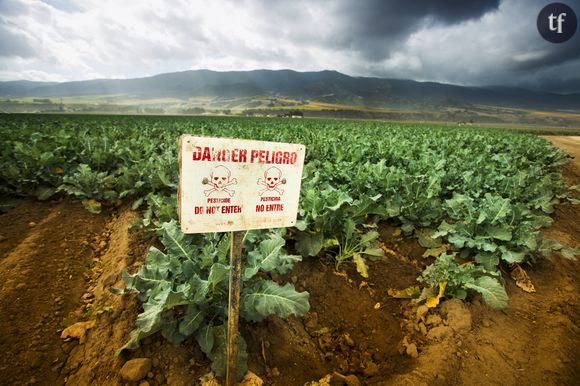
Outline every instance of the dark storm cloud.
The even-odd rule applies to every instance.
[[[408,36],[418,29],[426,26],[439,24],[448,25],[460,23],[479,18],[488,12],[497,10],[500,0],[478,0],[474,1],[454,0],[433,1],[427,0],[393,1],[370,0],[361,2],[343,1],[335,8],[335,15],[337,26],[336,32],[339,37],[332,40],[345,48],[349,48],[357,51],[369,59],[378,60],[388,56],[405,42]]]
[[[531,55],[528,59],[514,62],[511,68],[515,71],[537,71],[570,61],[580,59],[580,31],[577,30],[576,34],[567,42],[555,44],[548,42],[542,38],[538,32],[534,30],[525,37],[517,42],[519,47],[529,47],[530,50],[537,50],[543,53],[537,56]],[[578,19],[580,16],[580,0],[566,1],[577,14]],[[535,8],[539,14],[542,4],[538,2]]]
[[[213,70],[292,69],[299,71],[337,70],[349,75],[412,79],[474,86],[503,85],[567,92],[580,92],[580,30],[567,43],[555,44],[544,41],[536,29],[536,19],[541,9],[553,0],[291,0],[282,1],[260,0],[145,0],[126,2],[113,0],[0,0],[0,79],[78,80],[105,77],[129,78],[190,69],[208,68]],[[580,16],[580,0],[554,0],[566,3]]]
[[[543,90],[559,92],[580,92],[580,36],[578,32],[567,42],[556,44],[544,40],[539,33],[535,23],[537,16],[542,8],[551,1],[534,0],[517,2],[510,13],[516,26],[526,33],[518,34],[512,32],[505,35],[512,52],[519,53],[512,56],[512,60],[507,63],[503,74],[498,76],[496,83],[502,82],[513,85]],[[576,11],[576,16],[580,18],[580,0],[566,0],[562,1]],[[524,20],[516,20],[518,15]]]
[[[515,62],[511,68],[517,72],[523,72],[536,71],[556,65],[557,65],[580,58],[580,39],[574,39],[565,46],[547,47],[544,52],[536,57],[532,57],[528,59]]]
[[[352,35],[347,46],[341,49],[350,49],[364,60],[352,61],[352,67],[357,74],[370,74],[381,77],[395,77],[476,86],[505,85],[566,92],[579,91],[576,80],[580,71],[580,31],[568,42],[556,44],[545,41],[537,31],[536,20],[540,10],[550,2],[546,0],[503,0],[499,3],[455,2],[408,2],[412,8],[406,8],[404,2],[377,4],[374,13],[364,10],[350,21],[343,22]],[[578,13],[580,15],[580,0],[563,1]],[[386,20],[382,25],[377,20]]]
[[[363,38],[387,38],[391,36],[398,36],[405,35],[414,30],[418,24],[426,20],[436,23],[452,24],[479,18],[484,14],[498,8],[499,0],[468,1],[460,0],[454,0],[434,1],[430,0],[396,1],[371,0],[362,2],[354,2],[350,1],[344,2],[338,7],[337,11],[343,18],[344,23],[353,27],[359,36]]]
[[[553,72],[548,72],[539,76],[534,77],[528,81],[520,81],[519,86],[522,87],[534,90],[565,94],[572,93],[580,93],[580,76],[571,73],[566,74],[555,71]],[[575,64],[580,69],[580,61]]]

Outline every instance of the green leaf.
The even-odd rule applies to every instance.
[[[190,304],[191,302],[189,298],[190,287],[189,283],[185,283],[180,287],[180,291],[170,291],[167,297],[167,299],[164,305],[164,309],[171,309],[177,306]]]
[[[465,300],[467,296],[467,292],[466,290],[462,288],[458,288],[458,289],[453,290],[451,294],[454,297],[463,300]]]
[[[475,283],[466,283],[466,287],[474,290],[482,294],[484,300],[492,309],[502,309],[508,306],[508,297],[505,289],[497,279],[487,276],[483,276],[476,279]]]
[[[178,327],[178,322],[173,316],[169,317],[170,316],[165,316],[162,321],[161,334],[166,339],[171,343],[176,344],[181,343],[186,337],[179,332]]]
[[[485,196],[484,206],[485,205],[484,209],[487,218],[492,225],[499,222],[507,216],[511,209],[510,200],[497,196],[492,196],[489,192]]]
[[[369,247],[371,248],[366,248],[362,253],[369,256],[377,258],[377,257],[381,257],[385,256],[385,252],[382,248],[378,247]],[[374,261],[372,258],[370,259]]]
[[[281,237],[277,236],[272,237],[272,238],[264,240],[259,244],[258,248],[249,253],[249,259],[257,262],[264,271],[272,271],[276,268],[282,248],[285,244],[285,240]]]
[[[269,238],[264,240],[253,250],[248,253],[248,260],[243,275],[243,280],[248,280],[254,276],[258,271],[269,272],[276,272],[282,274],[290,272],[295,263],[302,260],[302,256],[292,255],[287,255],[282,248],[285,244],[285,240],[278,234],[271,234]]]
[[[300,231],[305,231],[308,227],[308,223],[303,219],[299,219],[296,221],[295,228],[296,228]]]
[[[485,229],[488,236],[492,237],[492,238],[504,241],[510,241],[512,238],[512,233],[510,229],[506,226],[491,226]]]
[[[227,266],[220,263],[216,263],[211,266],[209,277],[208,275],[208,284],[213,288],[220,284],[224,279],[227,279],[230,271],[230,266]]]
[[[131,332],[129,341],[117,351],[117,356],[125,349],[132,350],[138,348],[140,340],[161,330],[162,326],[162,313],[164,310],[164,305],[170,290],[168,286],[159,287],[143,306],[144,311],[137,316],[136,325],[138,327]]]
[[[133,210],[137,210],[143,203],[144,199],[144,197],[141,197],[136,200],[135,200],[131,206],[132,211]]]
[[[353,200],[346,191],[340,191],[339,190],[338,195],[335,199],[336,200],[335,204],[331,206],[327,206],[328,210],[334,211],[338,210],[343,204],[348,204],[352,203]]]
[[[508,263],[518,263],[523,261],[526,254],[526,252],[524,251],[511,250],[501,245],[500,250],[502,252],[501,256],[502,260],[506,261]]]
[[[195,334],[195,337],[201,349],[205,354],[209,354],[212,350],[214,346],[214,336],[212,328],[206,324],[199,327]]]
[[[230,240],[229,234],[228,233],[228,237],[223,237],[218,243],[216,248],[216,252],[218,261],[219,262],[225,265],[229,262]]]
[[[499,257],[497,253],[480,252],[474,257],[475,262],[479,264],[484,267],[487,271],[492,272],[496,271],[499,264]]]
[[[404,233],[408,235],[408,234],[412,233],[415,228],[413,224],[409,222],[405,222],[401,227],[401,229]]]
[[[130,275],[125,272],[120,273],[125,284],[126,290],[139,292],[139,298],[143,301],[152,300],[152,297],[160,292],[166,290],[168,291],[172,284],[166,280],[168,273],[167,267],[151,265],[147,264],[140,267],[137,273],[133,275]]]
[[[535,231],[528,230],[525,234],[521,235],[515,240],[518,245],[521,245],[526,247],[531,250],[536,250],[538,246],[538,232],[533,232]]]
[[[354,220],[355,219],[349,218],[344,219],[342,229],[343,227],[342,231],[344,238],[349,239],[353,238],[355,236],[356,228],[356,224]]]
[[[296,236],[296,240],[295,247],[298,252],[303,256],[315,256],[319,253],[322,248],[324,240],[324,236],[321,232],[312,234],[308,232],[298,232]]]
[[[449,243],[450,241],[455,247],[460,248],[464,248],[464,247],[469,240],[468,238],[462,235],[456,234],[452,234],[448,236]]]
[[[146,260],[147,265],[140,269],[151,271],[158,271],[160,274],[155,278],[161,277],[164,279],[170,280],[170,276],[173,277],[181,273],[182,269],[181,263],[177,257],[173,255],[168,255],[162,252],[157,248],[152,246],[149,250]],[[140,275],[143,276],[140,270]]]
[[[184,280],[188,280],[192,278],[195,275],[199,275],[200,271],[199,267],[192,261],[188,260],[182,263],[182,271]]]
[[[359,244],[361,245],[365,245],[369,243],[378,239],[379,235],[380,234],[376,231],[370,231],[360,237]]]
[[[184,315],[182,320],[179,324],[179,331],[182,335],[187,337],[192,335],[198,329],[202,322],[205,316],[204,310],[198,308],[195,304],[192,304],[187,307]]]
[[[162,223],[161,228],[162,233],[161,236],[163,244],[166,248],[166,252],[170,253],[181,259],[191,259],[191,240],[182,232],[176,220],[171,220],[170,222]]]
[[[284,318],[292,315],[301,316],[308,312],[310,306],[308,301],[309,297],[308,292],[297,292],[292,284],[287,283],[283,287],[272,281],[260,281],[252,287],[247,288],[242,292],[241,301],[241,314],[247,320],[259,322],[270,315],[276,315]]]
[[[141,332],[148,334],[158,331],[161,325],[161,314],[163,310],[162,304],[147,304],[147,302],[144,306],[144,312],[138,315],[136,323]]]
[[[253,266],[248,266],[244,268],[243,267],[242,279],[244,282],[247,281],[251,279],[258,273],[260,268],[258,264]]]
[[[212,328],[214,339],[214,343],[212,351],[206,355],[212,360],[211,368],[218,377],[224,377],[226,372],[227,360],[227,331],[225,325],[224,326],[214,327]],[[236,379],[239,380],[243,378],[246,373],[248,368],[247,365],[248,356],[247,351],[247,345],[243,337],[239,334],[237,341],[237,358]]]
[[[57,188],[42,186],[36,190],[35,194],[38,200],[43,201],[47,200],[48,199],[54,195],[58,190]]]
[[[206,302],[206,297],[210,290],[209,281],[201,279],[198,275],[194,275],[191,280],[193,291],[194,293],[193,302],[197,304]]]
[[[454,224],[450,224],[445,221],[442,221],[438,228],[438,230],[431,236],[435,238],[443,236],[447,236],[448,234],[452,234],[456,232],[456,228]]]
[[[442,243],[440,239],[434,236],[435,234],[435,230],[427,228],[417,229],[415,231],[419,244],[423,247],[426,248],[435,248],[440,247]]]

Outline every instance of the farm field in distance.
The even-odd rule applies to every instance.
[[[380,384],[507,384],[573,384],[580,375],[579,286],[580,209],[577,204],[580,179],[577,114],[558,114],[570,127],[483,128],[472,125],[341,120],[225,117],[22,114],[0,114],[0,207],[0,341],[6,354],[0,360],[0,377],[10,384],[121,384],[121,367],[131,358],[150,358],[144,378],[150,385],[210,384],[208,373],[223,377],[224,328],[227,312],[228,235],[183,235],[177,224],[177,139],[182,134],[300,143],[307,146],[297,227],[249,232],[244,241],[244,289],[242,293],[240,377],[251,371],[269,385]],[[555,118],[538,112],[524,112],[544,121]]]
[[[147,98],[122,94],[114,95],[108,94],[57,98],[34,97],[22,98],[0,98],[0,112],[11,113],[32,113],[113,114],[172,115],[209,116],[243,116],[272,117],[297,112],[308,118],[335,119],[365,119],[384,120],[396,122],[405,121],[453,125],[462,125],[492,127],[511,127],[531,130],[546,129],[567,133],[580,131],[580,114],[576,111],[545,111],[528,108],[518,108],[475,104],[455,105],[436,102],[432,104],[420,103],[398,104],[389,107],[330,101],[303,100],[281,97],[227,97]]]

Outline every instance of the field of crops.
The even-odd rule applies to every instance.
[[[219,376],[223,377],[227,310],[228,236],[223,234],[182,235],[177,222],[177,140],[181,134],[302,143],[307,147],[297,226],[293,228],[248,232],[244,240],[244,261],[241,317],[247,321],[260,322],[272,315],[284,317],[305,315],[310,309],[308,287],[301,291],[283,280],[297,262],[307,259],[332,259],[336,273],[347,267],[364,281],[372,274],[372,266],[394,251],[380,236],[380,227],[387,223],[404,237],[415,239],[424,249],[424,267],[415,286],[390,293],[396,297],[410,297],[432,309],[444,298],[466,299],[477,293],[491,309],[506,308],[508,300],[501,269],[533,262],[557,249],[562,256],[573,259],[578,250],[542,237],[541,230],[551,224],[555,204],[575,201],[574,192],[564,184],[559,168],[567,162],[566,154],[535,136],[507,130],[353,121],[229,118],[21,115],[0,116],[0,194],[5,197],[32,196],[44,201],[64,195],[81,200],[86,209],[96,214],[128,203],[142,215],[130,225],[134,228],[155,232],[160,243],[150,248],[145,263],[135,272],[123,273],[124,288],[111,288],[117,295],[136,291],[144,305],[129,340],[118,350],[137,349],[142,340],[158,332],[175,344],[193,336]],[[246,373],[246,342],[240,340],[240,377]]]

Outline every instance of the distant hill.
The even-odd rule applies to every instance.
[[[283,97],[301,100],[309,100],[369,107],[388,107],[455,106],[484,105],[545,110],[580,110],[580,94],[561,95],[507,87],[468,87],[430,82],[420,82],[409,80],[362,77],[352,77],[335,71],[299,72],[288,70],[264,70],[219,72],[207,70],[192,70],[132,79],[110,79],[64,82],[60,83],[23,81],[0,82],[0,97],[8,98],[31,97],[70,97],[100,95],[125,95],[132,98],[186,98],[203,96],[216,97]]]
[[[0,96],[25,96],[29,91],[46,86],[50,86],[58,84],[57,82],[42,82],[22,80],[15,81],[10,81],[0,82]]]

